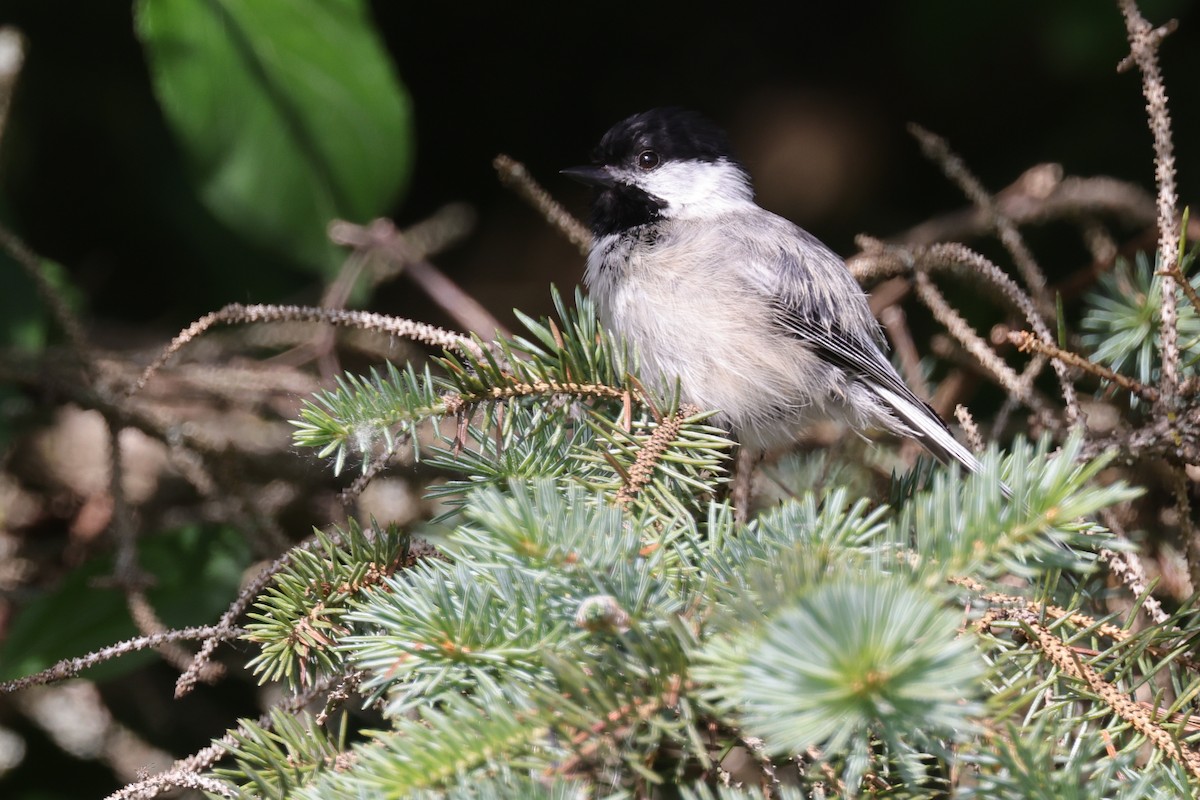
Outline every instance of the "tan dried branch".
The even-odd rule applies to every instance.
[[[927,256],[933,263],[961,264],[970,268],[973,274],[981,276],[998,288],[1020,309],[1041,341],[1047,343],[1053,343],[1054,337],[1035,307],[1033,302],[1008,275],[987,258],[960,244],[941,244],[928,248]],[[1064,401],[1068,423],[1073,427],[1081,426],[1084,421],[1075,390],[1065,365],[1050,361],[1056,373]]]
[[[639,451],[632,466],[628,470],[626,481],[616,494],[616,502],[621,505],[627,505],[633,500],[643,487],[651,481],[655,467],[667,449],[677,436],[685,421],[701,412],[698,408],[684,404],[676,413],[661,419],[649,440]]]
[[[1141,73],[1143,93],[1146,99],[1147,119],[1154,141],[1157,192],[1158,248],[1160,263],[1166,265],[1174,253],[1179,239],[1177,216],[1178,201],[1173,141],[1167,95],[1158,62],[1158,48],[1164,38],[1174,30],[1174,21],[1156,29],[1142,16],[1135,0],[1118,0],[1126,27],[1132,53],[1118,65],[1118,70],[1127,70],[1135,63]],[[1162,326],[1161,389],[1163,402],[1170,402],[1176,394],[1179,379],[1178,370],[1179,357],[1175,277],[1169,273],[1163,277],[1161,314]]]
[[[420,322],[371,312],[302,306],[268,305],[244,305],[235,303],[202,317],[180,333],[146,369],[128,392],[130,396],[141,390],[152,376],[181,348],[216,325],[225,325],[288,321],[318,322],[337,326],[374,331],[420,342],[431,346],[454,350],[473,357],[482,356],[481,346],[470,337]]]
[[[1124,642],[1130,639],[1132,635],[1128,630],[1110,623],[1100,623],[1094,618],[1080,612],[1072,612],[1054,605],[1044,605],[1029,599],[998,592],[989,592],[984,585],[969,577],[952,577],[949,582],[962,587],[974,593],[982,600],[992,605],[1017,607],[1040,617],[1044,616],[1056,620],[1065,620],[1076,627],[1093,630],[1097,633],[1119,642]]]
[[[985,448],[984,442],[978,427],[968,409],[963,405],[960,404],[955,407],[955,415],[972,450],[976,453],[982,453]]]
[[[1116,714],[1145,736],[1163,753],[1182,764],[1195,777],[1200,779],[1200,755],[1160,725],[1146,707],[1133,700],[1116,686],[1104,679],[1095,668],[1081,660],[1075,652],[1042,624],[1035,613],[1024,613],[1018,617],[1033,635],[1036,644],[1059,670],[1084,683]]]
[[[924,154],[941,167],[945,175],[959,187],[971,202],[987,215],[1001,242],[1011,256],[1033,299],[1044,316],[1052,313],[1053,305],[1048,289],[1045,275],[1037,263],[1015,224],[1003,214],[995,200],[957,154],[953,152],[945,140],[912,122],[908,127],[910,132],[917,140]]]
[[[1156,402],[1159,398],[1159,392],[1155,388],[1147,386],[1134,379],[1116,372],[1075,353],[1061,349],[1055,344],[1044,342],[1028,331],[1010,331],[1006,338],[1021,351],[1039,353],[1074,368],[1079,369],[1102,379],[1116,384],[1122,388],[1150,402]]]
[[[482,305],[430,262],[426,256],[465,234],[474,223],[474,215],[460,205],[456,204],[442,209],[429,219],[403,232],[399,231],[389,219],[379,218],[364,227],[344,221],[334,221],[329,228],[329,236],[334,243],[355,248],[356,253],[372,264],[382,264],[373,270],[372,281],[376,284],[403,272],[415,283],[464,330],[475,332],[485,339],[507,332],[505,327]]]
[[[920,363],[920,356],[908,326],[904,312],[898,305],[892,304],[881,309],[877,316],[885,331],[899,359],[907,383],[920,398],[930,400],[930,393]]]
[[[210,767],[230,752],[237,743],[237,738],[249,732],[248,721],[241,721],[238,726],[213,743],[191,755],[174,762],[169,769],[128,785],[108,796],[105,800],[147,800],[184,784],[179,781]],[[292,696],[277,704],[276,708],[292,714],[309,705],[334,686],[335,678],[331,678],[322,681],[307,691]],[[272,726],[271,713],[262,713],[255,722],[256,726],[269,730]],[[336,685],[330,695],[331,699],[337,691]]]
[[[1020,175],[1014,182],[997,193],[993,199],[1000,212],[1018,226],[1042,224],[1057,220],[1076,221],[1086,228],[1098,228],[1093,221],[1098,217],[1117,219],[1134,227],[1150,227],[1156,223],[1155,199],[1139,185],[1107,176],[1064,176],[1061,164],[1046,163],[1033,166]],[[993,228],[990,216],[976,205],[930,219],[891,237],[890,242],[911,245],[930,245],[940,242],[957,241],[985,235]],[[1200,219],[1190,221],[1188,228],[1190,238],[1200,238]]]
[[[190,693],[200,679],[217,647],[230,638],[229,632],[235,630],[235,623],[266,587],[276,574],[290,563],[296,552],[316,546],[321,540],[314,534],[282,555],[262,570],[244,586],[213,628],[214,634],[206,638],[188,668],[182,672],[176,682],[174,696],[178,699]]]
[[[74,677],[84,670],[127,654],[157,647],[165,643],[219,637],[222,641],[234,638],[241,634],[242,630],[231,627],[223,631],[217,626],[202,626],[168,631],[150,636],[142,636],[120,642],[100,649],[86,655],[61,661],[43,671],[17,679],[0,682],[0,694],[15,692],[36,685],[43,685]]]
[[[1099,558],[1108,565],[1110,573],[1136,598],[1140,599],[1142,609],[1155,625],[1165,626],[1169,618],[1158,599],[1150,593],[1150,584],[1140,559],[1131,547],[1126,551],[1103,548],[1098,551]],[[1129,542],[1128,536],[1112,508],[1104,508],[1100,513],[1104,524],[1112,534],[1122,541]]]
[[[850,260],[851,270],[859,280],[904,274],[913,275],[918,295],[940,321],[1010,394],[1032,408],[1032,378],[1037,372],[1028,372],[1019,378],[1016,374],[948,303],[929,278],[927,273],[964,267],[996,288],[1022,313],[1043,341],[1053,341],[1051,334],[1031,299],[1011,278],[985,257],[960,244],[941,244],[928,247],[904,247],[886,244],[870,237],[859,236],[857,242],[864,252]],[[1073,425],[1082,423],[1082,414],[1075,391],[1065,366],[1051,362],[1055,368],[1067,411],[1068,422]],[[1042,420],[1047,425],[1054,425],[1054,420],[1048,417]]]
[[[204,640],[200,649],[189,666],[176,681],[175,698],[180,698],[191,692],[219,644],[232,637],[224,634],[234,629],[234,624],[281,570],[289,565],[297,552],[323,546],[325,541],[330,541],[336,546],[341,543],[341,536],[335,531],[326,535],[324,539],[314,534],[286,552],[262,570],[244,587],[214,627],[214,635]],[[407,550],[408,559],[401,564],[397,562],[394,568],[407,567],[418,560],[431,557],[440,558],[441,554],[436,548],[421,540],[413,540]]]
[[[1183,292],[1195,310],[1200,314],[1200,296],[1180,268],[1178,260],[1174,260],[1156,274],[1162,277],[1173,279],[1178,286]]]
[[[591,232],[560,205],[529,173],[523,164],[502,153],[494,159],[493,164],[503,184],[512,189],[542,215],[544,219],[563,234],[585,256],[589,251],[592,239]]]
[[[48,277],[43,260],[15,234],[4,225],[0,225],[0,247],[10,255],[32,280],[38,294],[65,335],[72,354],[86,370],[90,370],[93,355],[84,326],[71,309],[67,300]]]
[[[1164,267],[1156,274],[1160,276],[1173,278],[1190,302],[1194,310],[1200,313],[1200,297],[1190,280],[1183,274],[1182,265],[1186,248],[1186,227],[1190,217],[1189,210],[1185,209],[1183,216],[1183,223],[1185,227],[1185,232],[1181,238],[1175,258],[1168,261],[1164,255]]]
[[[1003,361],[987,343],[951,305],[924,272],[916,272],[913,277],[917,295],[949,333],[973,356],[1004,389],[1027,405],[1033,406],[1032,390],[1023,384],[1016,372]]]

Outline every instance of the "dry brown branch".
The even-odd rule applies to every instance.
[[[959,156],[952,151],[945,140],[916,124],[909,124],[909,131],[917,140],[926,156],[939,165],[947,177],[959,186],[968,199],[988,216],[1001,242],[1010,254],[1036,305],[1044,316],[1053,312],[1053,304],[1047,286],[1045,275],[1029,250],[1013,221],[1004,215],[993,198],[971,172]]]
[[[1048,329],[1030,299],[1015,282],[987,258],[959,244],[940,244],[927,247],[907,247],[890,245],[869,236],[858,236],[856,242],[862,251],[847,262],[856,279],[863,283],[896,276],[957,270],[968,267],[970,275],[980,278],[999,290],[1012,307],[1026,317],[1032,327],[1047,341],[1052,340]],[[1063,387],[1064,399],[1075,396],[1073,390],[1068,385]]]
[[[1157,274],[1161,276],[1173,278],[1188,299],[1194,310],[1200,313],[1200,296],[1190,281],[1184,274],[1181,267],[1185,254],[1185,240],[1181,239],[1175,258],[1168,260],[1164,257],[1164,267]],[[1183,220],[1185,227],[1189,219],[1189,211],[1185,209]]]
[[[699,409],[693,406],[683,405],[676,413],[661,420],[658,424],[646,445],[639,450],[634,463],[629,469],[625,484],[617,491],[616,500],[619,505],[628,505],[643,487],[651,481],[655,467],[665,451],[675,439],[684,423],[687,419],[700,413]]]
[[[1109,571],[1130,593],[1133,597],[1141,600],[1141,608],[1155,625],[1166,625],[1169,616],[1160,603],[1150,592],[1150,585],[1139,557],[1132,551],[1116,551],[1105,548],[1098,551],[1099,558],[1108,565]],[[1100,512],[1105,526],[1116,535],[1127,541],[1127,537],[1115,516],[1109,508]]]
[[[168,631],[150,636],[137,637],[105,647],[84,656],[63,660],[40,672],[0,683],[0,694],[16,692],[31,686],[48,684],[74,677],[84,670],[130,653],[159,647],[163,643],[219,637],[223,640],[231,639],[241,634],[241,630],[232,627],[222,632],[218,626],[203,626]]]
[[[1097,633],[1119,642],[1128,641],[1132,635],[1129,631],[1111,623],[1100,623],[1094,618],[1079,612],[1071,612],[1055,605],[1044,605],[1022,597],[996,592],[989,592],[984,585],[971,578],[965,577],[955,577],[950,579],[950,583],[961,586],[978,595],[981,600],[994,605],[1019,607],[1040,617],[1044,616],[1056,620],[1065,620],[1079,628],[1093,630]]]
[[[1140,427],[1129,429],[1120,429],[1107,436],[1096,436],[1086,442],[1084,448],[1084,457],[1092,458],[1100,454],[1115,451],[1133,459],[1161,458],[1171,463],[1188,464],[1200,464],[1200,408],[1189,408],[1176,415],[1154,415]]]
[[[907,383],[919,397],[927,400],[931,397],[920,363],[920,356],[908,327],[903,309],[896,305],[888,305],[877,315],[885,330],[899,359]]]
[[[1135,63],[1141,73],[1149,126],[1153,137],[1156,167],[1158,244],[1159,263],[1165,265],[1171,260],[1179,241],[1177,214],[1178,202],[1173,142],[1167,95],[1158,64],[1158,48],[1164,38],[1174,30],[1174,21],[1156,29],[1142,16],[1135,0],[1117,0],[1124,19],[1132,53],[1119,64],[1118,71],[1127,70]],[[1179,359],[1175,277],[1169,273],[1163,277],[1161,316],[1161,389],[1163,402],[1170,402],[1175,396],[1179,380],[1178,369]]]
[[[1047,356],[1071,367],[1079,369],[1102,379],[1116,384],[1122,388],[1150,402],[1156,402],[1159,398],[1159,392],[1155,389],[1089,360],[1082,356],[1060,348],[1055,344],[1044,342],[1029,331],[1010,331],[1007,335],[1007,340],[1023,352],[1034,352]]]
[[[955,411],[955,415],[959,423],[963,430],[971,449],[976,453],[982,453],[985,448],[984,442],[978,427],[968,409],[961,404],[956,406]]]
[[[152,777],[127,786],[109,796],[106,800],[141,800],[154,797],[177,788],[186,788],[198,790],[208,794],[229,798],[237,798],[242,796],[235,788],[216,779],[203,776],[185,769],[172,769],[157,774]]]
[[[1104,678],[1090,665],[1083,662],[1074,651],[1043,625],[1035,613],[1024,613],[1017,616],[1032,634],[1036,644],[1059,670],[1082,682],[1120,717],[1149,739],[1164,754],[1180,763],[1196,778],[1200,778],[1200,755],[1160,725],[1146,709]]]
[[[340,534],[334,529],[323,538],[314,534],[290,549],[262,570],[245,586],[213,628],[214,635],[205,639],[190,665],[177,679],[174,696],[179,699],[191,692],[219,644],[231,637],[224,634],[234,629],[234,624],[281,570],[289,564],[297,552],[323,546],[325,542],[331,542],[336,546],[341,543]],[[421,540],[412,540],[407,551],[408,559],[401,566],[409,566],[417,560],[430,557],[441,557],[440,551]]]
[[[933,263],[952,264],[961,264],[970,268],[973,273],[985,278],[1004,293],[1022,312],[1038,337],[1044,342],[1051,344],[1054,340],[1052,334],[1035,307],[1033,302],[1012,279],[988,259],[964,246],[956,244],[942,244],[928,248],[926,257]],[[1073,427],[1081,426],[1085,423],[1074,387],[1065,366],[1052,361],[1063,397],[1068,423]]]
[[[523,164],[502,153],[494,158],[493,165],[498,173],[502,183],[512,189],[542,215],[544,219],[563,234],[582,254],[587,255],[590,249],[592,238],[590,231],[552,198],[548,192],[535,181]]]
[[[332,325],[374,331],[420,342],[431,346],[454,350],[473,357],[481,356],[481,348],[475,341],[464,335],[419,322],[370,312],[341,310],[302,306],[256,305],[230,304],[218,311],[205,315],[181,332],[147,368],[127,393],[132,396],[142,389],[150,378],[177,352],[191,341],[216,325],[225,325],[283,321],[319,322]]]
[[[326,698],[324,707],[321,712],[317,714],[314,721],[317,725],[322,726],[326,724],[332,712],[350,699],[357,691],[359,686],[366,676],[366,673],[360,670],[351,670],[345,674],[338,677]]]
[[[242,588],[238,595],[218,621],[211,636],[205,638],[189,666],[184,670],[176,681],[175,692],[176,700],[190,693],[201,677],[217,647],[231,637],[227,633],[235,629],[235,623],[255,600],[277,573],[290,563],[295,553],[302,549],[310,549],[321,543],[320,538],[314,534],[283,554],[260,572]]]
[[[947,330],[987,371],[1006,390],[1028,405],[1032,403],[1030,390],[1023,386],[1016,372],[1003,361],[986,342],[949,303],[924,272],[917,272],[914,276],[914,283],[918,296],[932,312],[934,316]]]
[[[482,338],[490,339],[498,333],[504,334],[507,330],[486,308],[452,281],[425,257],[428,253],[445,245],[464,233],[462,226],[470,222],[460,207],[454,206],[439,212],[420,226],[401,233],[388,219],[377,219],[365,227],[342,221],[335,221],[329,228],[330,238],[336,243],[351,247],[373,262],[382,261],[384,266],[376,269],[374,276],[376,284],[402,272],[415,283],[465,330],[479,334]]]
[[[242,721],[237,727],[206,747],[187,757],[175,761],[169,769],[129,785],[108,796],[105,800],[147,800],[168,791],[174,787],[187,785],[178,781],[210,767],[227,754],[237,741],[237,736],[246,734],[249,729],[246,722]],[[311,689],[287,698],[275,707],[291,715],[309,705],[330,689],[336,679],[330,678],[321,681]],[[271,713],[267,712],[259,716],[254,724],[269,730],[272,725]]]
[[[1133,226],[1150,227],[1156,223],[1155,199],[1139,185],[1109,177],[1099,176],[1092,177],[1064,176],[1059,164],[1040,164],[1029,169],[1010,185],[995,195],[994,199],[998,212],[1018,226],[1037,225],[1059,220],[1075,221],[1086,227],[1094,227],[1096,218],[1111,218]],[[983,209],[973,206],[928,220],[889,238],[893,244],[928,245],[948,241],[960,241],[986,235],[992,228],[991,218]],[[1189,238],[1200,238],[1200,219],[1189,222]]]
[[[90,371],[93,353],[86,331],[66,300],[49,278],[41,258],[7,227],[0,225],[0,247],[10,255],[33,281],[36,291],[65,335],[72,355],[85,369]]]

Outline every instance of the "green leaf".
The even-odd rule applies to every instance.
[[[147,51],[156,92],[182,148],[203,202],[220,221],[255,243],[317,269],[329,269],[341,259],[324,234],[329,221],[338,216],[362,222],[385,213],[405,183],[411,168],[413,136],[409,101],[372,26],[365,1],[359,0],[138,0],[137,31]]]
[[[78,656],[139,634],[131,619],[123,593],[117,588],[98,588],[95,581],[112,575],[112,557],[93,560],[66,576],[56,587],[35,599],[19,611],[0,651],[0,681],[38,672],[63,659]],[[139,564],[155,581],[147,592],[152,605],[168,628],[207,624],[217,617],[236,595],[241,575],[252,559],[246,540],[232,528],[209,528],[193,526],[139,542]],[[152,652],[136,653],[89,671],[88,677],[109,677],[135,667],[141,660],[157,658]]]

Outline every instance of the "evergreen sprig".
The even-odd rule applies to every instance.
[[[352,520],[347,530],[328,534],[317,531],[315,548],[295,550],[289,563],[256,601],[244,638],[261,646],[260,652],[249,663],[262,682],[284,680],[295,686],[309,686],[320,675],[336,674],[343,666],[341,656],[333,644],[350,630],[344,620],[351,598],[368,587],[379,584],[385,577],[409,564],[409,540],[407,535],[393,528],[364,530]]]
[[[1089,349],[1094,360],[1119,372],[1135,378],[1143,384],[1152,385],[1157,381],[1161,362],[1161,317],[1163,279],[1161,265],[1152,263],[1152,257],[1139,251],[1132,264],[1120,258],[1114,268],[1100,276],[1098,286],[1085,297],[1086,309],[1080,324],[1083,332],[1082,340]],[[1177,324],[1184,375],[1196,374],[1197,361],[1200,357],[1200,316],[1180,291],[1177,307]],[[1195,260],[1196,250],[1181,257],[1180,268],[1186,275]],[[1190,278],[1193,288],[1200,288],[1200,274]]]
[[[302,711],[294,715],[273,709],[268,726],[244,719],[225,746],[233,757],[237,768],[218,768],[213,774],[234,782],[237,796],[246,800],[284,800],[328,770],[336,769],[343,758],[346,748],[346,721],[344,716],[337,730],[331,733],[306,712]]]
[[[1098,553],[1115,542],[1092,518],[1099,510],[1137,495],[1122,483],[1097,484],[1107,458],[1083,459],[1080,437],[989,451],[977,475],[933,467],[894,482],[893,506],[874,504],[861,495],[862,476],[829,458],[779,473],[779,502],[746,525],[737,524],[728,502],[718,500],[730,441],[700,414],[645,391],[621,345],[602,332],[586,302],[568,312],[557,298],[561,323],[525,321],[529,336],[504,339],[474,360],[448,354],[430,371],[391,368],[366,380],[349,379],[306,411],[298,438],[341,464],[350,450],[368,454],[440,417],[457,417],[454,433],[434,432],[424,460],[456,476],[438,491],[452,504],[437,545],[442,559],[406,559],[402,536],[365,535],[354,526],[288,566],[260,601],[249,636],[264,648],[255,665],[261,675],[306,684],[316,675],[356,674],[366,703],[383,700],[384,728],[343,753],[337,769],[319,767],[297,797],[517,797],[601,787],[612,796],[645,796],[647,786],[664,783],[706,792],[693,776],[712,773],[729,747],[751,742],[756,759],[803,757],[802,781],[842,794],[885,784],[900,798],[946,784],[952,763],[992,770],[996,787],[1021,781],[988,726],[1053,730],[1061,742],[1103,725],[1125,753],[1141,738],[1106,701],[1080,691],[1043,649],[1059,635],[1098,646],[1113,632],[1092,574]],[[1103,674],[1118,694],[1153,678],[1195,696],[1178,644],[1161,633],[1106,643]],[[1025,581],[1021,595],[1003,595],[988,588],[1005,575]],[[1041,639],[1027,635],[1038,608],[1051,616]],[[1039,743],[1028,756],[1053,764],[1062,751]],[[1028,698],[1049,691],[1065,699],[1030,708]],[[818,492],[795,481],[819,469]],[[1071,770],[1092,763],[1082,754]]]

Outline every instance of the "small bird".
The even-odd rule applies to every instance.
[[[682,401],[718,412],[714,421],[729,428],[743,445],[764,450],[794,441],[803,425],[823,419],[843,420],[856,430],[882,429],[915,439],[938,458],[978,472],[981,462],[954,437],[937,413],[909,389],[885,355],[886,342],[861,289],[840,257],[807,231],[757,205],[748,170],[733,157],[725,133],[705,117],[681,108],[659,108],[630,116],[606,131],[594,153],[592,165],[563,170],[563,174],[597,188],[590,215],[593,238],[584,279],[604,324],[637,347],[644,380],[658,391],[671,392],[677,380]]]

